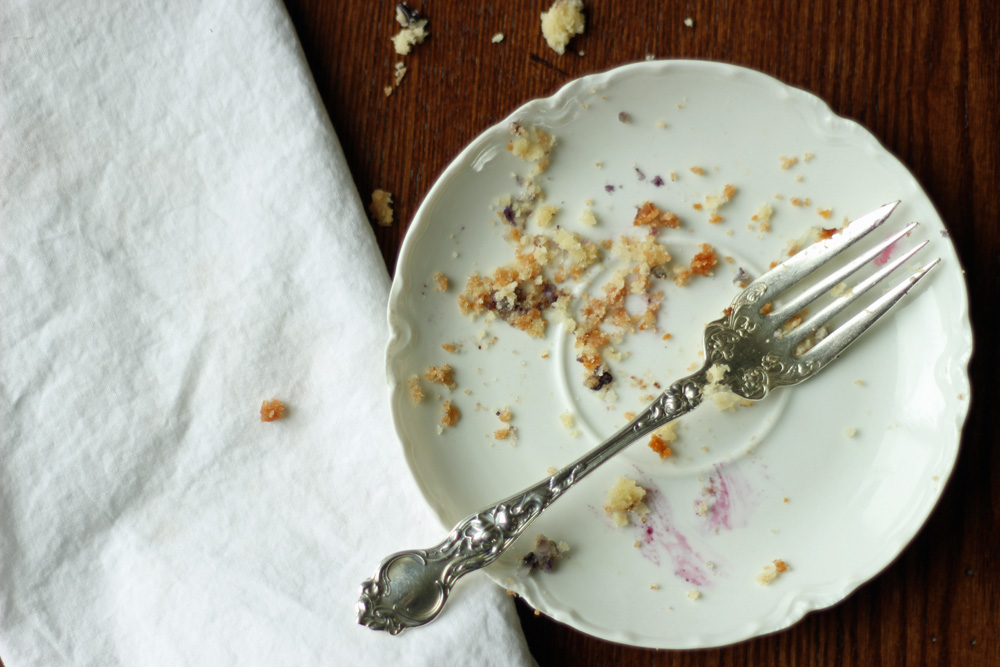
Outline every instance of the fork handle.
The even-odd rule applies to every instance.
[[[523,533],[536,517],[578,481],[638,439],[695,408],[701,403],[709,363],[698,371],[672,384],[648,407],[631,422],[598,446],[545,480],[467,517],[456,524],[444,541],[430,548],[397,552],[384,559],[372,577],[363,582],[357,608],[359,624],[395,635],[410,627],[416,627],[430,622],[440,614],[452,589],[459,578],[496,561]]]

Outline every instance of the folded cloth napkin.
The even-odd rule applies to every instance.
[[[382,369],[388,278],[340,149],[280,0],[4,0],[0,8],[0,418],[0,655],[9,667],[28,665],[532,665],[510,598],[479,575],[461,584],[442,618],[430,626],[394,637],[356,625],[355,608],[360,583],[391,550],[434,544],[444,535],[412,482],[390,422]],[[279,398],[289,406],[284,420],[264,424],[257,415],[263,399]]]

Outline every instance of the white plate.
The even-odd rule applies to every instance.
[[[445,526],[546,476],[548,468],[565,465],[627,422],[623,413],[644,407],[629,375],[669,384],[699,362],[703,323],[716,317],[738,291],[731,281],[740,266],[757,276],[810,226],[837,226],[893,199],[903,200],[889,227],[917,219],[923,225],[913,236],[932,241],[920,258],[942,257],[941,265],[904,305],[816,378],[731,414],[704,405],[683,420],[673,459],[662,461],[640,442],[584,480],[548,510],[489,575],[544,613],[591,635],[632,645],[663,648],[720,646],[787,627],[808,612],[835,604],[890,563],[918,531],[933,508],[953,468],[969,400],[967,369],[972,340],[962,271],[938,214],[910,173],[859,125],[834,115],[820,99],[754,71],[708,62],[663,61],[635,64],[572,82],[549,99],[532,101],[475,140],[446,170],[418,210],[404,242],[390,298],[388,368],[394,421],[414,476]],[[458,312],[457,295],[474,269],[486,274],[514,259],[495,214],[495,199],[519,191],[511,172],[526,176],[530,166],[506,152],[510,120],[546,128],[558,138],[550,168],[538,179],[550,203],[562,207],[554,222],[596,241],[631,233],[635,207],[647,200],[681,215],[683,228],[661,232],[660,239],[681,260],[706,241],[735,261],[720,263],[713,279],[695,280],[683,290],[666,280],[658,333],[635,334],[620,349],[632,355],[613,366],[618,402],[609,406],[583,387],[569,335],[551,319],[545,339],[533,339],[501,322],[472,321]],[[649,522],[616,529],[602,511],[608,488],[623,474],[649,489]],[[572,551],[555,572],[518,579],[513,570],[538,533],[569,543]],[[443,362],[453,365],[458,388],[449,394],[440,387],[418,405],[412,404],[405,380]],[[728,184],[739,188],[715,225],[691,206]],[[504,405],[513,411],[517,445],[492,439]],[[774,559],[783,559],[792,568],[767,587],[755,582],[755,575]],[[439,435],[440,405],[448,397],[463,411],[459,424]],[[770,233],[748,230],[750,218],[764,201],[775,209]],[[574,288],[597,290],[610,271],[610,259]],[[577,220],[589,198],[600,224],[588,228]],[[572,438],[558,417],[568,411],[575,415],[580,435]],[[433,288],[432,275],[440,270],[452,283],[444,294]],[[477,335],[484,327],[498,342],[479,350]],[[798,157],[798,164],[782,170],[781,157]],[[462,345],[457,355],[442,350],[444,342]],[[809,206],[792,206],[790,197],[812,200]],[[829,222],[818,215],[817,208],[833,208]]]

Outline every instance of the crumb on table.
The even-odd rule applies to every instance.
[[[390,226],[393,221],[392,198],[391,194],[381,189],[375,189],[372,194],[371,202],[368,207],[371,214],[379,226]]]
[[[260,411],[260,417],[262,422],[271,422],[283,418],[285,411],[285,406],[282,401],[275,399],[272,399],[263,401]]]
[[[584,5],[582,0],[555,0],[548,11],[541,13],[541,28],[543,36],[549,46],[559,55],[563,55],[570,40],[576,35],[582,34],[585,29],[585,17],[583,13]]]
[[[408,55],[411,51],[413,46],[421,43],[425,40],[429,33],[427,29],[428,20],[404,3],[400,2],[396,6],[395,18],[401,27],[400,31],[391,38],[396,53],[400,55]]]

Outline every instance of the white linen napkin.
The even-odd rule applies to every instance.
[[[354,609],[360,583],[391,550],[435,544],[444,534],[418,493],[389,422],[383,367],[388,277],[332,129],[280,0],[5,0],[0,6],[0,540],[0,655],[9,667],[44,665],[532,665],[510,598],[479,574],[460,584],[443,617],[427,627],[393,637],[356,625]],[[289,406],[284,420],[262,424],[257,411],[271,397]]]

